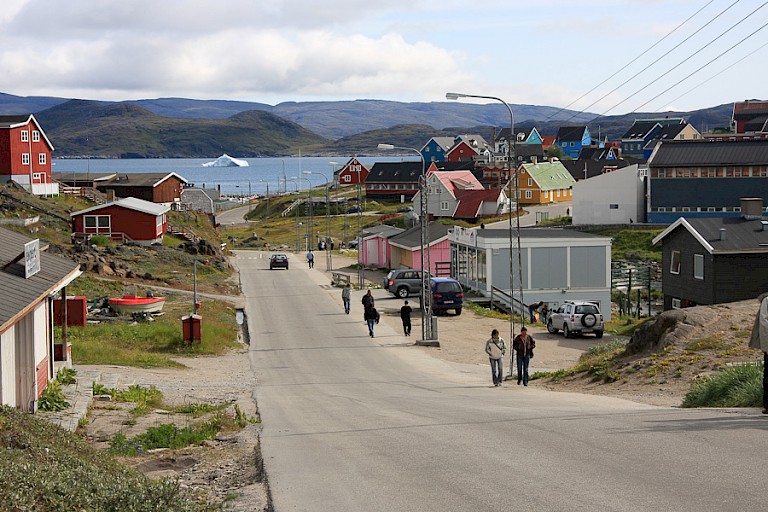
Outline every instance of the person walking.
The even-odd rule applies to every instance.
[[[364,307],[366,309],[370,307],[374,307],[375,303],[375,301],[373,297],[370,289],[369,289],[362,299],[362,304]]]
[[[312,250],[313,249],[310,249],[306,256],[309,267],[311,270],[314,266],[314,254]]]
[[[505,343],[503,339],[499,337],[499,332],[496,328],[491,331],[491,337],[486,342],[485,347],[485,351],[489,358],[494,386],[501,386],[503,379],[503,357],[506,351]]]
[[[400,315],[402,322],[405,336],[410,336],[411,330],[411,317],[412,309],[409,305],[409,303],[406,299],[404,303],[400,310]]]
[[[346,283],[342,290],[342,299],[344,306],[345,313],[348,314],[350,313],[351,301],[351,287],[350,283]]]
[[[372,307],[366,307],[364,313],[364,318],[367,324],[369,332],[369,336],[373,338],[374,336],[374,324],[378,323],[380,318],[379,314],[375,308],[376,307],[370,306]]]
[[[768,370],[766,369],[768,366],[768,294],[764,294],[759,298],[760,306],[756,316],[751,335],[749,346],[763,351],[764,364],[763,367],[763,414],[768,414]]]
[[[533,350],[535,347],[535,342],[533,338],[527,334],[527,328],[522,325],[520,334],[514,338],[512,348],[517,354],[517,384],[520,385],[522,381],[524,386],[528,386],[529,376],[529,364],[530,360],[533,356]]]

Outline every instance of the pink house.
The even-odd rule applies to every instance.
[[[370,228],[365,231],[362,241],[362,245],[358,253],[359,261],[364,267],[371,268],[394,268],[390,265],[391,257],[391,249],[389,243],[389,238],[403,232],[401,228],[385,225],[380,225],[373,228]]]
[[[390,256],[391,262],[389,268],[408,268],[421,269],[421,228],[417,226],[392,237],[388,241],[391,248]],[[430,223],[428,228],[430,271],[433,275],[443,275],[446,264],[450,265],[450,246],[449,233],[450,227],[439,223]]]

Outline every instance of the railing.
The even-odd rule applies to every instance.
[[[510,294],[509,291],[492,286],[490,298],[492,307],[496,300],[500,306],[503,306],[508,314],[512,310],[521,315],[527,315],[529,311],[527,306],[517,298]]]
[[[338,286],[344,285],[345,286],[350,284],[350,278],[349,274],[345,274],[340,272],[332,272],[333,285]]]
[[[281,214],[282,218],[283,217],[287,216],[293,209],[293,208],[297,207],[305,201],[304,199],[297,199],[292,203],[285,209],[283,211]]]
[[[166,231],[172,235],[184,238],[187,240],[195,242],[198,242],[202,239],[191,230],[185,227],[181,226],[171,226],[170,223],[167,227]]]

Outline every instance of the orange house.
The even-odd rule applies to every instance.
[[[517,170],[518,176],[519,204],[536,204],[569,201],[572,199],[572,187],[575,181],[571,174],[560,161],[555,160],[550,162],[521,164]]]

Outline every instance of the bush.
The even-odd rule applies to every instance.
[[[704,378],[694,383],[683,400],[682,407],[760,407],[762,403],[763,383],[763,363],[758,364],[729,367],[722,370],[713,376]]]

